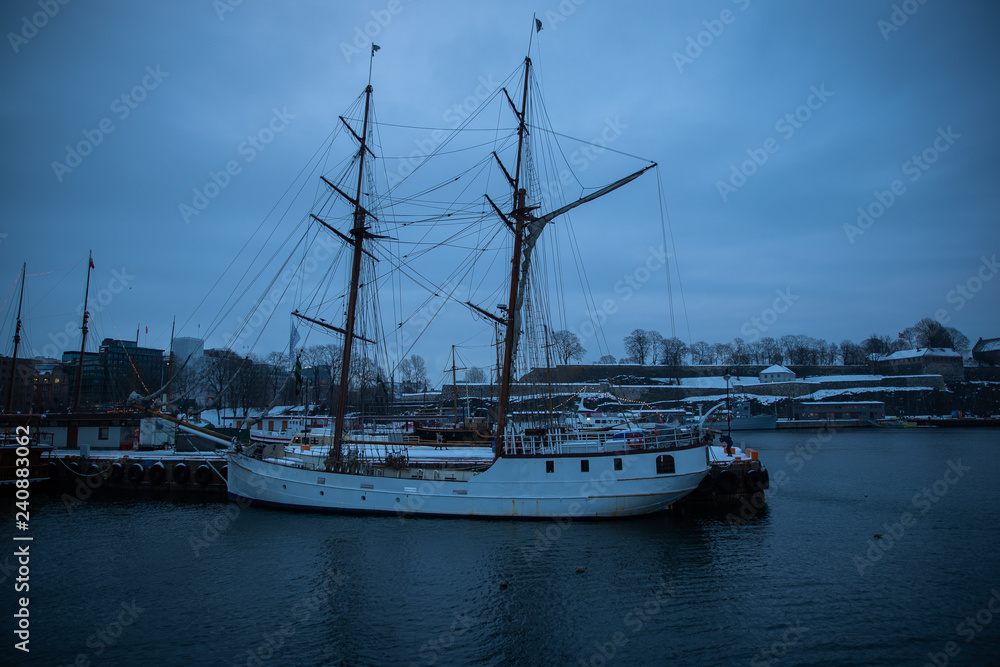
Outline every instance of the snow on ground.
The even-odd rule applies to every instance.
[[[795,400],[803,401],[810,400],[820,400],[840,396],[850,396],[860,393],[885,392],[926,391],[932,391],[932,387],[861,387],[857,388],[831,389],[819,390],[808,395],[799,397]]]

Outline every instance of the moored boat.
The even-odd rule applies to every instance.
[[[345,426],[348,390],[359,362],[354,348],[379,349],[379,333],[361,332],[358,323],[378,320],[358,302],[371,293],[364,285],[374,282],[393,283],[376,273],[375,260],[387,259],[392,245],[418,225],[376,193],[368,169],[373,148],[372,87],[369,83],[355,108],[363,109],[357,130],[341,117],[354,141],[352,171],[340,171],[340,179],[321,177],[332,193],[308,216],[343,240],[350,267],[342,327],[329,325],[321,317],[299,317],[338,333],[343,341],[338,401],[330,442],[322,448],[251,445],[229,453],[229,495],[285,508],[407,515],[539,518],[552,517],[606,518],[639,515],[663,510],[696,488],[709,469],[708,446],[697,429],[664,428],[653,431],[637,428],[579,429],[540,420],[538,424],[514,420],[511,408],[513,376],[524,334],[530,332],[539,313],[530,310],[533,251],[548,223],[576,207],[615,191],[654,167],[654,163],[560,207],[546,204],[533,167],[528,134],[545,135],[545,128],[527,121],[537,100],[530,57],[524,61],[519,109],[504,88],[517,128],[505,145],[514,166],[508,170],[496,150],[479,164],[493,166],[510,190],[495,203],[488,194],[479,223],[492,225],[491,235],[504,234],[510,266],[499,292],[509,295],[498,316],[468,301],[468,307],[495,327],[502,351],[498,399],[491,428],[477,430],[478,437],[490,446],[466,453],[466,447],[433,448],[438,438],[428,444],[396,438],[390,433],[352,431]],[[439,218],[421,221],[429,225],[446,225],[453,214],[447,211]],[[337,231],[329,222],[335,218],[352,222],[349,231]],[[350,204],[350,215],[334,214],[334,207]],[[389,269],[408,266],[404,260],[383,262]]]

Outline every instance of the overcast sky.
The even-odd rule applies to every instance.
[[[722,342],[799,333],[836,341],[897,333],[923,317],[936,317],[975,339],[1000,336],[998,102],[1000,6],[987,1],[701,2],[352,2],[56,2],[12,0],[3,4],[2,189],[0,247],[5,355],[10,353],[15,294],[8,293],[27,261],[26,340],[29,357],[77,347],[88,249],[94,252],[91,295],[102,303],[94,317],[93,339],[139,336],[143,345],[167,348],[174,315],[180,336],[199,336],[222,305],[211,300],[199,307],[209,290],[367,83],[369,42],[380,44],[373,80],[380,120],[447,127],[447,111],[486,83],[502,82],[525,58],[533,12],[544,23],[531,48],[555,130],[584,140],[613,137],[613,148],[657,162],[676,253],[671,259],[676,334],[686,341]],[[625,299],[619,281],[635,273],[662,243],[653,172],[635,184],[644,198],[651,190],[655,206],[613,193],[614,222],[574,213],[594,301],[615,300],[616,312],[603,324],[611,355],[623,356],[622,338],[637,327],[671,334],[665,275],[653,276]],[[181,206],[232,160],[240,170],[198,214],[185,216]],[[426,356],[433,380],[455,341],[435,340],[413,350]],[[607,153],[596,158],[592,188],[604,173],[642,165],[614,162]],[[262,352],[288,345],[286,317],[262,341]],[[240,319],[234,312],[206,346],[223,346],[222,333]],[[270,126],[271,142],[255,146],[246,140]],[[585,312],[573,311],[564,327],[584,322]],[[605,351],[589,339],[587,362]]]

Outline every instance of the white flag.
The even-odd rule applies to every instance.
[[[300,339],[300,337],[294,324],[292,324],[290,334],[289,359],[294,358],[295,356],[295,347]]]

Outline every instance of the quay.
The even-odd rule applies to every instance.
[[[226,476],[228,472],[225,455],[221,452],[176,452],[172,450],[137,451],[102,450],[90,451],[78,449],[56,449],[42,455],[41,460],[46,465],[48,480],[39,483],[42,489],[57,493],[71,491],[88,496],[97,490],[128,492],[160,491],[174,495],[197,494],[208,497],[227,496]]]

